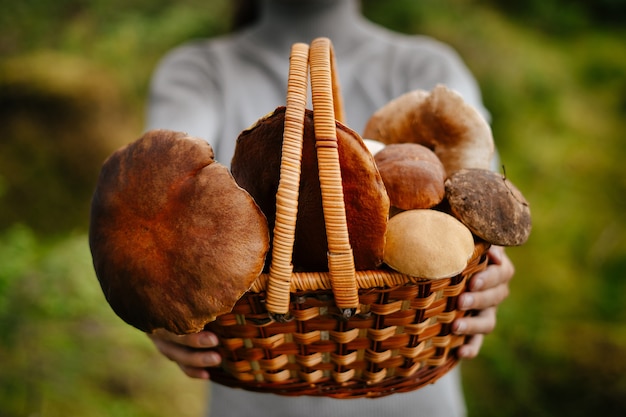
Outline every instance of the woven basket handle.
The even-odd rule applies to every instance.
[[[344,117],[333,49],[330,40],[326,38],[317,38],[311,44],[309,58],[316,144],[322,200],[328,245],[328,263],[332,287],[336,305],[348,316],[354,313],[358,305],[358,294],[355,273],[354,258],[349,239],[338,150],[336,120],[343,120]]]
[[[267,309],[277,320],[284,320],[289,310],[290,286],[293,271],[292,258],[297,214],[302,152],[302,144],[307,88],[307,68],[310,68],[315,133],[322,201],[328,244],[328,258],[329,274],[336,304],[347,318],[355,312],[358,305],[358,297],[353,254],[349,241],[337,144],[336,120],[344,120],[343,104],[341,99],[333,49],[330,40],[326,38],[317,38],[309,46],[301,43],[294,44],[291,51],[280,176],[280,180],[276,197],[276,220],[266,302]]]

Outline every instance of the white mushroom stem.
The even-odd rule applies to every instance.
[[[384,143],[372,139],[368,139],[364,138],[363,141],[370,152],[373,156],[375,155],[386,146]]]

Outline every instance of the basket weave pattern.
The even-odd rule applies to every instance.
[[[411,391],[434,382],[456,364],[456,348],[464,343],[464,337],[451,334],[451,322],[465,313],[456,310],[457,296],[464,291],[468,277],[486,266],[486,259],[480,250],[465,271],[456,277],[434,281],[423,281],[391,271],[359,271],[363,281],[376,282],[381,286],[359,289],[360,313],[347,320],[343,318],[334,301],[332,290],[301,290],[293,292],[290,313],[294,319],[286,323],[269,321],[265,303],[265,291],[251,291],[241,298],[231,313],[221,316],[208,327],[220,337],[223,369],[210,370],[212,380],[226,385],[245,388],[250,390],[288,395],[319,395],[343,398],[364,397],[378,397],[398,392]],[[303,287],[320,280],[330,282],[326,273],[296,273],[296,282],[302,281]],[[256,283],[261,286],[269,278],[265,275]],[[392,285],[403,280],[402,285]]]
[[[336,121],[344,118],[331,43],[322,37],[309,45],[295,44],[291,54],[280,179],[278,189],[272,258],[269,273],[261,275],[230,312],[219,317],[206,328],[219,336],[222,367],[210,370],[213,382],[249,390],[286,395],[314,395],[340,398],[379,397],[398,392],[412,391],[437,380],[457,363],[456,351],[466,338],[451,333],[451,323],[457,318],[469,313],[457,310],[457,298],[464,291],[472,274],[485,268],[487,245],[477,243],[473,257],[460,275],[440,280],[426,280],[389,270],[355,271],[346,223],[340,169],[337,153]],[[300,172],[304,110],[306,100],[308,68],[310,69],[319,174],[328,243],[328,272],[293,272],[291,261],[298,208],[298,188]]]

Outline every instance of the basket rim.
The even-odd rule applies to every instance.
[[[436,280],[408,275],[383,266],[383,268],[372,270],[363,270],[355,271],[356,284],[357,290],[382,287],[394,287],[400,285],[442,281],[453,277],[442,278]],[[296,271],[291,273],[289,291],[292,293],[304,291],[332,290],[331,272],[327,271]],[[477,241],[475,245],[474,251],[463,271],[459,275],[465,275],[470,274],[479,269],[490,246],[489,244],[483,241]],[[267,291],[270,280],[270,273],[262,273],[252,284],[248,290],[248,292],[258,293]]]

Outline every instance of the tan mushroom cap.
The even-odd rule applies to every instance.
[[[529,237],[532,226],[531,214],[529,204],[519,189],[508,179],[499,173],[488,170],[476,169],[465,169],[456,172],[445,181],[446,197],[453,215],[466,225],[474,234],[491,244],[502,246],[518,246],[524,244]]]
[[[474,239],[468,228],[452,216],[436,210],[426,209],[418,209],[401,212],[389,220],[385,248],[384,260],[386,264],[396,271],[413,276],[428,279],[439,279],[452,277],[461,273],[466,267],[474,252]]]
[[[269,233],[265,217],[248,193],[237,185],[226,167],[214,161],[213,151],[208,143],[179,132],[155,129],[111,155],[103,165],[93,197],[89,238],[95,271],[107,300],[117,314],[128,323],[148,333],[160,327],[178,334],[198,332],[218,315],[228,312],[261,272],[269,246]]]
[[[364,137],[380,141],[386,144],[410,142],[422,144],[435,152],[443,164],[448,175],[461,168],[489,168],[494,152],[494,142],[490,126],[479,112],[465,101],[459,94],[443,85],[437,85],[432,91],[416,90],[406,93],[391,101],[374,113],[368,122],[363,133]]]
[[[389,200],[384,185],[371,154],[358,134],[337,121],[338,147],[348,230],[356,269],[360,270],[377,268],[382,262],[384,238],[389,211]],[[252,127],[239,135],[231,167],[232,173],[238,183],[252,195],[265,214],[272,232],[275,225],[276,195],[280,173],[281,153],[283,136],[285,108],[280,106],[271,114],[261,119]],[[313,126],[313,111],[307,110],[305,116],[298,209],[293,257],[294,269],[302,271],[324,271],[328,269],[327,253],[328,249],[323,213]]]
[[[411,143],[390,144],[376,153],[375,160],[389,196],[391,205],[402,210],[432,208],[443,200],[445,193],[444,183],[446,176],[444,167],[434,152],[422,145]]]

